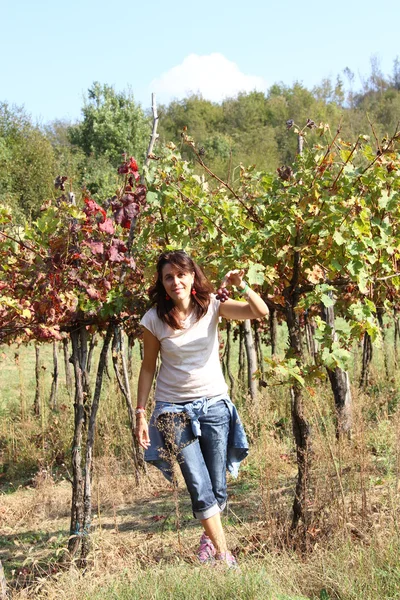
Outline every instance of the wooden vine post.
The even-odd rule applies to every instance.
[[[310,482],[309,476],[310,472],[311,454],[311,428],[305,413],[304,398],[304,389],[300,382],[296,381],[290,386],[291,402],[291,412],[293,433],[296,445],[296,451],[298,472],[293,507],[292,528],[296,529],[301,520],[304,526],[304,534],[306,534],[307,528],[307,514],[306,507]],[[289,338],[289,346],[295,357],[297,367],[301,369],[303,364],[303,356],[300,324],[298,315],[295,311],[298,299],[298,294],[291,292],[289,288],[285,295],[286,302],[285,307],[285,315],[288,328]]]
[[[35,343],[35,394],[33,406],[33,410],[36,417],[40,416],[41,408],[41,382],[42,378],[41,374],[40,353],[40,348],[39,344]]]
[[[62,337],[63,357],[64,361],[65,379],[65,383],[68,394],[71,395],[73,386],[72,382],[71,367],[69,352],[69,342],[68,337]]]
[[[58,409],[57,408],[57,402],[58,382],[59,378],[58,361],[57,346],[57,342],[53,340],[53,368],[51,388],[49,403],[50,407],[54,410]]]
[[[123,341],[123,330],[121,326],[117,325],[113,328],[112,351],[112,359],[114,370],[119,388],[122,394],[127,406],[130,429],[132,441],[132,456],[134,463],[134,473],[137,485],[140,479],[140,473],[146,472],[146,467],[142,451],[138,444],[135,432],[136,422],[130,388],[130,383],[128,369]]]
[[[250,396],[253,401],[257,400],[258,385],[256,377],[256,373],[258,369],[258,362],[256,349],[250,320],[246,319],[243,324],[244,336],[244,346],[246,351],[247,363],[247,386]]]
[[[89,415],[87,432],[84,479],[83,512],[83,518],[82,525],[79,532],[82,536],[82,541],[81,562],[85,564],[90,548],[90,538],[89,536],[91,524],[92,506],[92,481],[93,459],[93,451],[95,436],[96,419],[98,410],[106,362],[114,325],[113,322],[110,322],[105,333],[102,349],[100,355],[97,372],[94,393]],[[75,527],[78,528],[78,523],[74,523]]]
[[[85,326],[81,325],[76,327],[71,333],[72,352],[71,361],[73,365],[75,386],[74,407],[74,429],[73,442],[71,454],[72,474],[72,492],[70,534],[68,545],[70,556],[75,556],[81,544],[83,535],[84,507],[82,456],[82,448],[84,436],[85,418],[85,404],[88,396],[87,381],[87,331]]]
[[[349,374],[348,371],[336,366],[334,369],[327,367],[326,368],[334,398],[336,413],[336,434],[338,438],[343,434],[350,437],[352,426],[352,399]],[[332,342],[338,341],[335,329],[335,322],[334,303],[330,306],[321,305],[321,314],[324,321],[330,329]],[[331,293],[329,296],[333,300],[333,296]]]
[[[270,337],[271,355],[276,357],[278,346],[278,331],[277,312],[276,308],[270,306],[269,311],[269,323]]]
[[[9,598],[6,579],[4,573],[3,564],[2,566],[1,558],[0,561],[0,600],[8,600]]]

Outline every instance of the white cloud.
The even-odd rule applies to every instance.
[[[181,64],[172,68],[151,82],[151,91],[155,93],[159,102],[168,102],[174,99],[180,99],[186,97],[191,93],[199,93],[206,99],[218,102],[227,97],[235,96],[240,92],[249,92],[255,90],[264,91],[267,87],[267,82],[261,77],[242,73],[236,64],[219,53],[211,53],[213,54],[200,56],[196,54],[191,54],[185,58]]]

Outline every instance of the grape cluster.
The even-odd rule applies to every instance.
[[[223,288],[220,287],[217,291],[216,298],[222,303],[229,299],[229,292],[225,287]]]

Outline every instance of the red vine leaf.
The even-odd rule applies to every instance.
[[[83,242],[92,250],[93,254],[103,254],[104,252],[104,246],[103,242],[97,241],[92,241],[88,242]],[[100,228],[100,223],[99,226]]]
[[[114,234],[114,227],[111,219],[106,217],[103,223],[98,223],[98,226],[99,230],[105,233],[112,235]]]

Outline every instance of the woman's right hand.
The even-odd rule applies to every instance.
[[[135,432],[139,445],[145,449],[148,449],[150,445],[150,441],[149,437],[148,426],[146,418],[142,412],[137,417],[136,424],[136,428]]]

